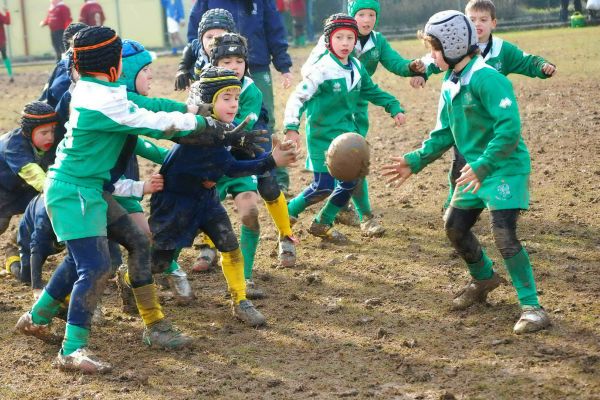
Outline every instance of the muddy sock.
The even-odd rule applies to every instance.
[[[53,317],[57,314],[60,309],[62,303],[51,296],[44,289],[39,298],[33,306],[31,312],[32,317],[32,321],[36,324],[41,325],[46,325],[50,323]]]
[[[479,280],[485,280],[490,279],[493,275],[493,263],[488,257],[484,250],[482,248],[482,254],[481,258],[478,262],[467,264],[471,275],[474,279]]]
[[[11,265],[14,263],[20,263],[20,256],[16,255],[11,256],[7,257],[6,261],[5,266],[6,271],[10,273],[11,271]]]
[[[221,256],[222,270],[227,282],[228,288],[235,305],[236,304],[243,300],[246,300],[243,257],[239,248],[229,252],[221,252]]]
[[[537,294],[536,287],[530,260],[526,251],[523,247],[521,251],[514,256],[508,259],[504,259],[505,265],[511,277],[512,283],[517,292],[517,295],[521,306],[528,305],[538,307],[540,306]]]
[[[208,235],[204,234],[203,233],[202,243],[209,246],[210,248],[215,249],[216,246],[215,245],[211,239],[210,239]]]
[[[288,211],[288,207],[283,193],[280,193],[279,197],[274,201],[265,201],[265,205],[275,224],[278,230],[280,237],[285,237],[292,236],[292,231]]]
[[[330,201],[327,201],[325,205],[321,210],[315,219],[319,223],[328,225],[332,226],[336,216],[342,208],[335,205]]]
[[[252,279],[252,274],[253,266],[258,245],[260,236],[260,232],[252,230],[244,225],[242,225],[241,228],[240,245],[243,258],[244,268],[244,275],[245,279]]]
[[[170,265],[163,273],[163,275],[169,275],[180,268],[179,264],[175,261],[172,261]]]
[[[66,356],[74,352],[79,349],[87,346],[90,332],[90,330],[88,329],[66,323],[65,336],[62,345],[62,354]]]
[[[149,326],[165,318],[159,301],[155,284],[153,283],[144,286],[132,289],[136,300],[137,307],[145,325],[145,326]]]
[[[307,205],[306,201],[303,195],[303,193],[301,193],[293,199],[288,203],[288,209],[289,215],[297,218],[300,213],[306,209]]]
[[[372,211],[370,202],[369,198],[368,185],[366,177],[359,183],[360,187],[352,194],[352,201],[358,214],[360,220],[362,223],[364,215],[368,217],[372,215]]]

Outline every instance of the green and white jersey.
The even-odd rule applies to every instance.
[[[257,120],[261,110],[263,97],[262,93],[254,82],[250,77],[244,76],[242,82],[242,86],[239,101],[239,107],[238,112],[234,120],[235,124],[239,124],[248,116],[250,116],[250,121],[246,129],[252,129]]]
[[[549,78],[542,71],[543,64],[548,63],[543,57],[528,54],[515,45],[500,38],[492,36],[490,40],[492,41],[491,47],[483,58],[486,63],[504,75],[514,73],[531,77],[537,77],[543,79]],[[426,56],[422,59],[427,67],[427,76],[442,72],[433,62],[432,57]],[[482,50],[482,55],[485,48],[488,44],[481,44]]]
[[[313,65],[288,99],[285,110],[284,123],[285,130],[299,130],[301,116],[306,110],[306,131],[308,155],[307,160],[307,167],[316,172],[326,172],[325,159],[325,153],[333,139],[346,132],[357,132],[358,128],[354,116],[357,111],[359,100],[363,99],[382,107],[392,116],[404,111],[395,97],[380,89],[371,79],[367,71],[357,58],[349,57],[349,65],[343,65],[337,57],[326,50]]]
[[[55,164],[49,168],[48,176],[76,185],[99,188],[110,179],[109,171],[115,164],[128,134],[149,136],[155,138],[169,138],[185,136],[198,128],[202,128],[205,123],[202,117],[176,112],[152,112],[142,108],[129,101],[125,85],[107,82],[88,77],[82,77],[75,87],[72,96],[70,118],[66,125],[67,133],[59,145],[57,151]]]
[[[530,173],[530,158],[528,150],[521,136],[521,126],[518,107],[511,82],[504,76],[484,62],[480,56],[475,56],[457,78],[451,69],[446,73],[441,90],[436,126],[427,140],[423,142],[422,148],[405,155],[405,159],[410,166],[413,173],[417,173],[440,156],[455,144],[473,169],[480,181],[489,176],[496,176],[526,174]]]

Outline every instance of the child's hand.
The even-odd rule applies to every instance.
[[[466,164],[460,171],[461,175],[456,181],[456,187],[460,187],[460,186],[468,184],[461,192],[468,192],[471,188],[473,194],[477,193],[481,186],[481,182],[474,172],[469,164]]]
[[[410,79],[410,86],[415,89],[422,88],[424,87],[426,83],[425,79],[421,76],[415,76]]]
[[[410,70],[415,73],[424,73],[426,69],[425,65],[422,60],[418,59],[416,59],[410,62],[409,66]]]
[[[391,183],[398,180],[398,185],[402,185],[412,174],[412,171],[410,167],[403,157],[391,157],[391,160],[395,162],[394,164],[390,164],[382,166],[382,175],[385,176],[390,177],[387,181],[387,183]]]
[[[551,77],[553,76],[557,69],[555,65],[549,63],[545,63],[542,67],[542,71],[546,76]]]
[[[144,184],[144,194],[150,194],[158,192],[163,190],[164,186],[164,177],[160,174],[153,174],[150,179],[149,181],[145,181]]]
[[[286,166],[293,166],[297,159],[298,155],[295,143],[291,141],[287,140],[277,144],[274,148],[272,152],[272,157],[274,158],[275,162],[278,167]]]
[[[393,118],[396,127],[400,127],[402,125],[406,122],[406,117],[404,113],[397,113]]]
[[[292,81],[292,76],[291,72],[286,72],[288,73],[282,73],[282,85],[284,89],[287,89],[291,87]]]
[[[289,130],[285,132],[285,139],[294,142],[297,148],[299,149],[301,148],[300,137],[299,132],[295,130]]]

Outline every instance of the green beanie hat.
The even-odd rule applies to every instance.
[[[146,66],[153,62],[153,56],[145,49],[143,45],[136,41],[127,39],[123,41],[122,58],[122,71],[121,80],[127,87],[127,91],[137,93],[135,82],[139,72]]]
[[[359,10],[366,9],[373,9],[376,13],[376,21],[375,26],[377,26],[379,20],[380,12],[380,4],[378,0],[350,0],[348,3],[348,14],[354,18],[356,14]]]

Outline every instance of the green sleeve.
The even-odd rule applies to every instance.
[[[442,73],[441,69],[438,68],[436,64],[432,62],[426,67],[425,76],[424,76],[426,80],[432,75],[434,75]]]
[[[389,71],[399,76],[408,77],[418,75],[412,72],[409,67],[412,60],[408,60],[402,57],[397,51],[392,48],[387,40],[383,35],[379,34],[378,41],[378,45],[380,48],[380,63]]]
[[[140,107],[148,110],[153,112],[157,112],[161,111],[170,112],[179,111],[177,112],[187,113],[187,104],[165,98],[156,98],[144,96],[136,93],[131,92],[127,92],[127,98],[134,103]]]
[[[252,118],[246,128],[251,130],[258,119],[258,117],[261,111],[262,103],[262,93],[255,84],[251,84],[248,88],[241,93],[239,101],[239,107],[238,112],[234,120],[234,121],[238,126],[248,115]]]
[[[443,98],[440,95],[440,102],[436,127],[431,131],[428,139],[424,141],[421,148],[412,152],[405,154],[404,157],[414,174],[418,173],[428,165],[443,155],[455,142],[449,125],[448,114]]]
[[[540,56],[530,55],[511,43],[504,41],[502,50],[503,56],[503,69],[506,75],[513,73],[524,75],[530,77],[537,77],[543,79],[549,77],[542,72],[542,67],[547,61]]]
[[[157,164],[162,164],[169,150],[159,146],[152,142],[145,140],[138,136],[135,150],[135,154],[139,156],[149,160]]]
[[[479,97],[482,104],[493,119],[493,135],[482,155],[474,162],[470,163],[471,167],[479,179],[481,181],[498,167],[498,162],[508,157],[516,150],[521,138],[521,125],[517,102],[510,81],[500,74],[482,74],[478,77],[473,79],[472,85],[474,94]]]
[[[379,88],[379,86],[373,82],[371,78],[364,67],[361,65],[359,70],[361,75],[361,97],[375,105],[384,107],[385,111],[393,117],[400,113],[404,113],[399,101],[395,97]]]

